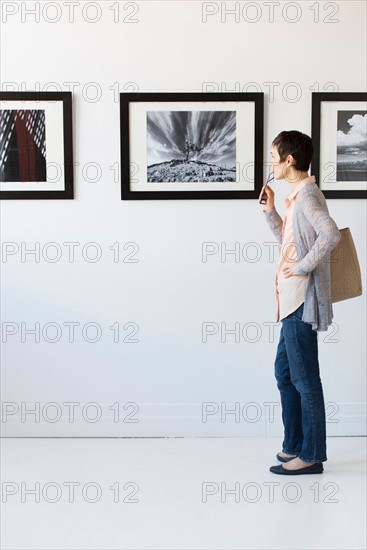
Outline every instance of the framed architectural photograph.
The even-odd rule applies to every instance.
[[[367,198],[367,93],[347,92],[343,93],[312,93],[312,128],[311,135],[315,149],[311,167],[311,174],[315,176],[318,184],[326,198]]]
[[[73,159],[72,136],[72,92],[23,92],[0,92],[0,199],[73,199]]]
[[[257,198],[263,185],[263,115],[264,93],[120,93],[121,200],[142,199],[240,199]]]

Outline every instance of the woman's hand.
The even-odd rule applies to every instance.
[[[267,212],[273,209],[274,207],[274,191],[270,186],[269,183],[266,187],[265,184],[262,188],[259,196],[259,200],[260,200],[264,192],[267,196],[267,200],[266,204],[261,205],[263,210]]]
[[[298,262],[291,262],[293,263],[287,262],[286,262],[282,268],[282,271],[285,278],[290,278],[288,277],[294,276],[294,271],[296,267],[297,263]]]

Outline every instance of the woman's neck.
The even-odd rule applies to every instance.
[[[308,172],[293,172],[295,173],[289,176],[291,177],[286,178],[286,180],[290,185],[292,189],[293,190],[301,181],[309,176]]]

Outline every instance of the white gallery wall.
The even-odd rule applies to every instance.
[[[3,243],[14,243],[15,254],[1,259],[2,383],[2,436],[282,436],[279,396],[274,376],[274,359],[281,326],[275,322],[275,271],[277,256],[273,238],[257,200],[163,200],[121,201],[119,174],[119,92],[263,91],[265,95],[264,160],[268,162],[271,142],[280,131],[296,129],[311,135],[311,91],[366,91],[366,2],[360,1],[314,2],[207,2],[193,1],[79,2],[1,2],[1,89],[6,90],[73,90],[74,200],[9,200],[1,202],[1,237]],[[365,435],[366,371],[366,294],[334,306],[334,322],[327,332],[319,332],[319,358],[327,411],[328,436]],[[328,199],[329,212],[340,228],[350,226],[357,248],[366,292],[366,200]],[[285,181],[274,182],[277,209],[283,216],[290,187]],[[203,243],[213,243],[213,254],[202,260]],[[69,259],[69,243],[76,243],[74,262]],[[60,254],[58,261],[52,261],[56,248]]]

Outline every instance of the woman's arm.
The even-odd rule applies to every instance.
[[[299,198],[300,202],[299,206],[302,210],[305,216],[316,232],[317,236],[316,240],[313,246],[304,257],[297,263],[293,272],[296,275],[306,275],[315,269],[315,267],[325,259],[329,262],[329,253],[336,247],[340,240],[341,236],[340,232],[334,220],[333,220],[320,202],[317,196],[312,194],[308,194]]]
[[[275,207],[274,207],[269,211],[264,210],[266,220],[276,239],[278,243],[282,243],[282,231],[283,221],[281,217],[277,211]]]

